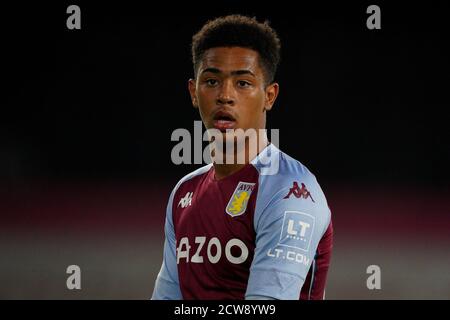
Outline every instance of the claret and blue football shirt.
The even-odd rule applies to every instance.
[[[173,190],[168,201],[165,223],[165,240],[162,267],[157,277],[152,299],[244,299],[250,296],[261,296],[276,299],[323,299],[332,249],[333,233],[330,210],[325,197],[315,177],[304,165],[279,150],[271,143],[254,159],[238,171],[220,180],[216,180],[212,163],[189,174],[180,180]],[[272,159],[267,171],[267,162],[262,159]]]

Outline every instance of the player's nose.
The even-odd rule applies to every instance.
[[[232,81],[224,81],[222,85],[221,84],[220,89],[217,96],[216,103],[219,105],[234,105],[235,101],[234,94],[234,89]]]

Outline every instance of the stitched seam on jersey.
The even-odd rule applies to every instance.
[[[274,200],[275,198],[279,196],[279,194],[284,194],[284,192],[290,188],[286,187],[285,189],[281,189],[273,195],[267,203],[265,207],[259,212],[262,212],[258,215],[258,219],[255,219],[257,211],[259,210],[258,201],[256,201],[254,216],[254,224],[253,222],[254,231],[256,232],[257,227],[259,224],[260,219],[262,218],[263,214],[269,207],[270,206],[282,201],[283,199],[284,198],[280,198],[278,201]],[[259,195],[259,194],[263,188],[262,189],[263,184],[258,179],[258,187],[257,200]],[[257,225],[255,227],[255,221]],[[262,177],[261,174],[259,179]]]

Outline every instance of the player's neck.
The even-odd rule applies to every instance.
[[[245,145],[245,150],[238,151],[234,149],[234,163],[222,163],[223,164],[214,163],[214,169],[215,173],[214,177],[217,181],[225,178],[239,171],[254,159],[260,152],[266,148],[269,143],[266,136],[261,140],[258,139],[256,153],[251,154],[252,151],[247,142]],[[237,159],[239,159],[239,153],[244,152],[243,158],[245,159],[244,163],[238,162]]]

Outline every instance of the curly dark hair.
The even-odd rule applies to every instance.
[[[280,59],[280,51],[281,47],[280,40],[277,34],[269,25],[267,20],[263,23],[258,22],[254,16],[253,18],[241,15],[230,15],[221,17],[209,21],[202,27],[200,31],[193,36],[192,41],[192,59],[194,67],[194,74],[197,76],[198,67],[206,50],[216,47],[242,47],[252,49],[259,53],[260,63],[264,71],[266,83],[270,84],[274,82],[275,75]]]

